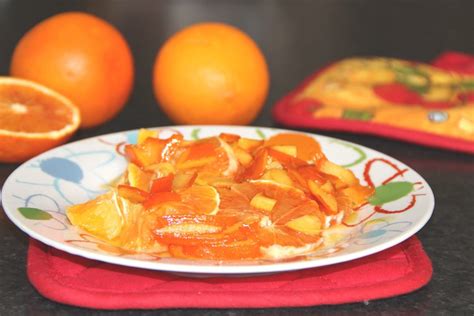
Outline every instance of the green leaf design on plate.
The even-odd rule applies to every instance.
[[[266,137],[264,133],[259,129],[257,129],[255,130],[257,135],[262,139],[266,139]]]
[[[339,141],[335,141],[335,143],[336,143],[351,149],[356,152],[359,156],[352,162],[344,165],[342,165],[342,167],[347,168],[352,167],[364,161],[367,157],[366,153],[360,148],[351,144],[345,142]]]
[[[359,120],[363,121],[367,121],[372,119],[374,115],[372,112],[366,111],[359,111],[355,110],[345,109],[342,115],[343,118],[348,119]]]
[[[197,129],[192,130],[191,135],[192,139],[197,140],[200,138],[199,135],[200,130],[202,129],[199,128],[195,128]]]
[[[52,218],[53,218],[51,214],[47,212],[37,208],[23,207],[19,207],[18,210],[25,218],[33,220],[48,220]]]
[[[374,195],[369,198],[369,203],[372,205],[379,206],[384,204],[390,202],[397,200],[407,195],[412,192],[414,187],[413,183],[409,182],[392,182],[385,184],[376,188]]]

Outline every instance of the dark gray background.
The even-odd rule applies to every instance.
[[[166,38],[184,26],[200,21],[219,21],[233,24],[251,35],[263,50],[269,64],[271,75],[270,93],[263,111],[253,124],[261,126],[277,126],[271,118],[270,109],[276,101],[316,69],[336,59],[357,55],[375,55],[429,61],[445,50],[458,50],[474,54],[474,0],[434,0],[430,1],[388,0],[295,0],[265,1],[235,0],[117,1],[40,1],[0,0],[0,75],[7,75],[12,51],[21,35],[38,22],[58,12],[73,10],[91,12],[111,22],[123,33],[132,48],[136,70],[135,87],[126,107],[116,118],[100,127],[78,132],[74,140],[110,132],[148,126],[159,126],[172,124],[158,108],[151,89],[151,71],[155,54]],[[437,200],[434,216],[418,235],[433,262],[434,270],[433,280],[425,287],[413,293],[389,299],[347,305],[258,310],[168,310],[148,312],[142,314],[182,315],[271,315],[371,314],[474,314],[474,252],[473,248],[474,202],[472,191],[474,187],[474,157],[469,155],[422,147],[400,142],[368,136],[329,132],[323,134],[352,141],[377,149],[405,162],[421,174],[433,188]],[[100,312],[66,306],[52,302],[40,296],[29,283],[25,273],[27,237],[11,224],[0,207],[0,314],[62,315],[129,314],[134,312]],[[0,186],[17,165],[0,164]]]

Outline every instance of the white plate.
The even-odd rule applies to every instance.
[[[310,134],[321,143],[324,152],[330,160],[350,168],[364,184],[368,179],[378,188],[377,192],[382,194],[379,207],[367,205],[359,211],[358,224],[340,229],[329,238],[333,241],[307,257],[288,262],[245,261],[240,262],[191,261],[168,258],[160,259],[147,255],[129,255],[109,252],[102,242],[87,235],[71,225],[65,215],[65,208],[69,205],[83,202],[103,192],[106,185],[122,174],[126,167],[126,161],[119,153],[126,142],[135,142],[137,134],[136,130],[95,137],[68,144],[46,152],[26,162],[13,172],[4,184],[2,197],[3,206],[8,217],[22,230],[32,237],[48,245],[72,254],[115,264],[157,270],[187,273],[212,274],[245,274],[287,271],[323,266],[343,262],[370,255],[393,246],[407,239],[424,226],[431,216],[434,206],[434,198],[430,187],[422,177],[404,164],[384,154],[362,146],[332,138]],[[284,131],[279,129],[229,126],[178,126],[158,128],[162,137],[178,131],[188,138],[199,138],[216,135],[221,132],[233,133],[252,138],[265,138]]]

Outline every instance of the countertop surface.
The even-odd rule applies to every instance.
[[[452,50],[474,53],[474,2],[470,1],[341,0],[287,1],[203,1],[16,1],[0,0],[0,75],[7,75],[12,51],[22,34],[39,21],[58,12],[76,10],[91,12],[109,21],[121,30],[131,46],[135,61],[136,74],[134,90],[124,110],[111,121],[97,128],[79,131],[72,140],[77,140],[106,133],[144,127],[173,125],[158,108],[151,89],[151,72],[155,54],[166,38],[182,27],[199,21],[218,21],[230,23],[242,29],[252,36],[262,49],[267,59],[271,74],[271,88],[264,109],[252,125],[260,126],[281,127],[272,121],[271,112],[272,105],[313,71],[334,60],[355,55],[374,55],[426,61],[430,61],[443,51]],[[0,315],[97,315],[101,314],[220,315],[290,315],[351,314],[355,313],[392,315],[445,314],[474,314],[474,245],[472,241],[474,222],[474,156],[419,146],[402,142],[363,135],[305,130],[350,141],[379,150],[404,162],[423,176],[433,189],[436,201],[434,213],[427,225],[417,234],[433,263],[434,273],[431,282],[421,289],[398,297],[344,305],[252,310],[204,310],[118,311],[110,312],[89,310],[59,304],[44,298],[31,286],[26,275],[26,256],[29,238],[12,224],[0,206]],[[9,175],[19,165],[11,164],[0,164],[0,188]]]

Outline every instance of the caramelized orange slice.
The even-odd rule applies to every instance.
[[[178,194],[174,192],[157,192],[149,195],[149,197],[144,201],[143,206],[147,209],[154,208],[168,202],[177,202],[181,201],[181,196]]]
[[[237,171],[238,163],[234,155],[231,147],[225,142],[217,137],[213,137],[198,141],[184,148],[183,152],[178,159],[176,165],[176,169],[179,171],[194,171],[198,173],[206,172],[225,176],[232,176]]]
[[[183,258],[192,259],[222,260],[233,260],[252,259],[261,257],[260,245],[256,240],[248,239],[246,240],[242,240],[229,242],[218,245],[210,245],[204,244],[189,246],[178,246],[174,245],[169,248],[172,255]]]
[[[179,194],[183,203],[193,208],[195,214],[203,214],[214,215],[218,213],[219,207],[220,199],[218,191],[214,187],[205,185],[203,186],[198,186],[196,185],[189,188],[179,192]]]
[[[128,164],[127,172],[127,176],[128,184],[133,187],[135,187],[141,190],[148,192],[150,188],[150,184],[153,177],[153,173],[151,172],[142,170],[140,167],[135,164],[131,163]]]
[[[230,144],[237,142],[240,138],[240,136],[239,135],[226,133],[221,133],[218,137],[227,143]]]
[[[169,174],[169,175],[162,177],[153,180],[152,185],[150,191],[151,193],[164,192],[171,192],[174,178],[174,174]]]
[[[154,164],[171,160],[174,156],[179,145],[182,140],[182,135],[176,134],[167,139],[149,138],[151,137],[146,138],[142,143],[135,145],[127,145],[125,148],[126,155],[129,161],[141,167],[147,167]]]
[[[131,161],[126,177],[112,194],[69,209],[68,215],[74,223],[94,234],[126,249],[156,250],[166,248],[171,256],[189,259],[238,260],[259,258],[284,259],[304,254],[315,249],[321,243],[322,231],[335,221],[330,220],[334,215],[349,216],[355,208],[365,203],[374,190],[361,185],[352,172],[328,161],[322,153],[318,143],[310,137],[300,134],[282,134],[274,136],[265,142],[243,138],[232,134],[226,134],[197,141],[183,141],[181,136],[164,139],[154,138],[150,131],[141,131],[139,144],[126,147],[127,154]]]
[[[253,161],[239,176],[239,180],[241,181],[251,179],[257,179],[261,177],[264,173],[265,169],[267,165],[268,157],[268,152],[266,149],[262,149],[256,156]]]
[[[100,238],[111,240],[119,235],[123,226],[123,220],[118,203],[117,198],[113,191],[100,196],[95,199],[82,204],[72,206],[67,209],[67,215],[72,224],[79,227]]]
[[[133,203],[141,203],[147,200],[149,196],[148,192],[146,192],[135,187],[134,187],[127,185],[118,185],[117,189],[119,196],[128,200]]]
[[[302,160],[307,161],[316,161],[324,157],[324,155],[319,144],[316,140],[309,136],[303,134],[291,133],[281,133],[271,137],[265,141],[265,146],[269,147],[276,146],[292,146],[296,147],[296,157]]]

